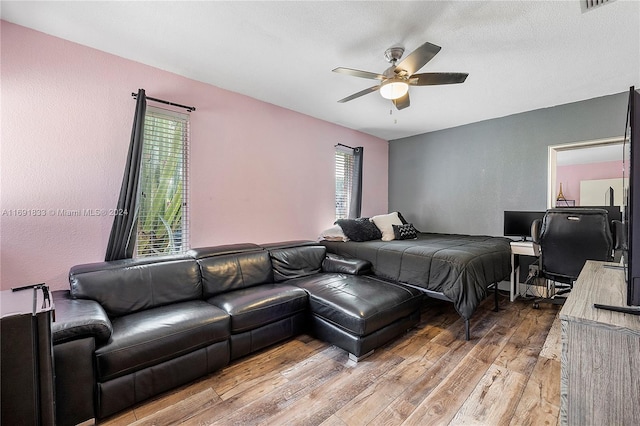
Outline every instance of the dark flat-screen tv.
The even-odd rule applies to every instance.
[[[623,211],[623,227],[626,231],[626,243],[623,249],[623,262],[627,287],[626,301],[627,307],[608,306],[596,304],[597,308],[609,309],[636,315],[640,315],[640,92],[631,87],[629,93],[629,100],[625,127],[624,158],[624,174],[623,178],[625,189],[625,199]]]
[[[543,218],[545,214],[545,211],[504,211],[504,236],[514,237],[518,237],[523,241],[531,237],[531,226],[534,220]]]

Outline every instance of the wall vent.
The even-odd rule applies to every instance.
[[[616,0],[580,0],[581,8],[583,13],[592,10],[597,7],[611,3]]]

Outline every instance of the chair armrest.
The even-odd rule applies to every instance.
[[[627,250],[627,240],[626,229],[623,223],[617,220],[612,221],[613,226],[614,240],[614,250]]]
[[[54,344],[87,337],[94,337],[99,341],[106,341],[110,338],[113,331],[111,322],[101,305],[96,301],[84,299],[72,299],[69,291],[52,291],[55,310],[55,320],[52,324],[52,339]]]
[[[329,253],[323,261],[322,266],[323,273],[324,272],[345,273],[355,275],[362,275],[371,271],[371,264],[369,261],[352,258],[347,258],[337,255]]]
[[[542,220],[540,219],[536,219],[532,222],[531,227],[531,231],[532,241],[536,244],[540,244],[540,233],[542,225]]]

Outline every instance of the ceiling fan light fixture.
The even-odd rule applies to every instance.
[[[409,87],[406,81],[399,79],[394,78],[386,80],[382,83],[379,90],[382,97],[386,99],[394,100],[405,96],[408,91]]]

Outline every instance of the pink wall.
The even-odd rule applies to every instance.
[[[66,289],[68,269],[75,264],[103,261],[112,221],[108,216],[66,217],[50,213],[57,210],[108,209],[116,204],[128,147],[135,104],[130,94],[143,87],[150,96],[198,107],[191,117],[191,247],[242,242],[270,242],[294,239],[312,239],[334,222],[334,144],[364,146],[363,216],[385,213],[388,207],[388,143],[380,139],[196,81],[1,21],[1,169],[0,272],[2,289],[45,281],[54,289]]]
[[[556,196],[558,192],[560,183],[562,183],[563,194],[567,200],[575,200],[575,205],[580,206],[580,182],[583,180],[608,179],[618,178],[622,177],[623,164],[622,159],[618,161],[612,161],[597,163],[562,166],[558,166],[556,170],[556,174],[558,185],[556,189]]]

